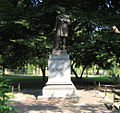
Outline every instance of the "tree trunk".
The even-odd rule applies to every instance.
[[[38,64],[37,66],[36,64],[35,69],[36,77],[38,74]]]
[[[71,70],[74,74],[77,80],[79,78],[76,72],[73,67],[74,62],[71,66]]]
[[[97,75],[99,75],[99,68],[97,68],[96,76]]]
[[[83,74],[85,70],[87,67],[88,66],[84,66],[81,74],[80,79],[82,79]]]
[[[88,69],[86,67],[86,77],[88,77]]]
[[[5,75],[5,69],[4,65],[2,69],[3,75]]]
[[[43,76],[43,80],[45,80],[45,75],[46,77],[45,72],[45,67],[41,67],[42,74]]]

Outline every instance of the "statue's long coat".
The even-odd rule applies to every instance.
[[[63,15],[61,14],[56,17],[55,28],[53,29],[56,29],[56,33],[57,31],[56,35],[61,36],[69,37],[68,36],[68,24],[70,21],[69,16],[67,15]],[[60,20],[63,19],[64,19],[64,22]]]

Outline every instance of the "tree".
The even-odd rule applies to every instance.
[[[13,0],[8,2],[8,0],[1,0],[0,14],[0,42],[0,53],[3,58],[3,63],[5,67],[11,67],[22,66],[30,61],[30,59],[34,59],[39,66],[44,70],[47,65],[48,54],[52,51],[53,45],[53,35],[51,32],[53,28],[55,23],[55,19],[56,15],[60,12],[58,10],[60,6],[66,7],[66,14],[70,15],[71,21],[69,28],[69,39],[67,39],[67,48],[71,59],[73,64],[71,64],[73,72],[75,70],[73,69],[74,65],[78,67],[82,64],[83,70],[80,77],[82,77],[84,71],[87,67],[91,67],[92,65],[96,64],[103,68],[110,68],[112,65],[112,61],[119,62],[119,52],[114,48],[119,48],[119,36],[110,31],[104,30],[96,30],[96,28],[103,28],[107,26],[107,29],[114,25],[119,26],[118,21],[120,17],[119,4],[120,4],[118,0],[114,1],[115,0],[101,0],[103,1],[95,0],[90,0],[92,1],[86,0],[83,1],[79,0],[63,0],[65,1],[57,0],[46,0],[41,2],[34,0]],[[39,58],[41,60],[38,62]],[[76,76],[77,78],[77,73]]]
[[[28,35],[30,32],[29,28],[28,28],[27,24],[23,18],[24,14],[22,8],[17,3],[16,5],[16,1],[14,1],[15,3],[14,5],[12,1],[5,0],[1,0],[0,7],[1,12],[0,15],[1,15],[0,22],[0,53],[2,56],[3,62],[1,64],[3,67],[3,71],[5,67],[6,68],[12,68],[21,67],[25,64],[29,57],[31,53],[30,52],[31,48],[27,45],[26,45],[28,37]]]

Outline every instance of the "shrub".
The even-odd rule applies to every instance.
[[[6,104],[9,102],[10,98],[11,97],[6,94],[6,93],[10,92],[11,88],[10,84],[9,86],[8,83],[10,81],[5,80],[5,81],[0,82],[0,113],[8,113],[9,111],[9,113],[13,111],[13,109],[10,105]]]
[[[119,75],[120,74],[116,75],[113,73],[111,78],[110,76],[109,78],[112,82],[116,84],[120,84],[120,80]]]

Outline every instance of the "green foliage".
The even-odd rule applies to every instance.
[[[107,108],[108,110],[112,110],[113,106],[112,105],[104,104]]]
[[[109,77],[109,78],[112,82],[116,84],[120,84],[120,79],[119,74],[117,75],[116,76],[113,72],[112,77]],[[114,93],[114,95],[116,95],[120,96],[120,92],[116,91],[115,91],[113,88],[112,93]],[[116,111],[119,112],[119,108],[115,105],[113,106]],[[115,99],[115,98],[114,97],[114,99]]]
[[[8,104],[10,98],[11,97],[6,94],[6,93],[10,92],[11,88],[8,84],[8,81],[1,81],[0,84],[0,112],[2,113],[6,113],[14,111],[13,110],[13,108],[9,105]]]
[[[100,83],[98,82],[103,83],[111,83],[111,82],[108,77],[83,77],[83,81],[88,82],[95,82],[93,81]]]
[[[103,27],[108,26],[108,28],[110,27],[110,23],[105,23],[106,19],[105,21],[106,18],[103,13],[106,13],[108,16],[108,18],[112,16],[110,14],[111,12],[107,6],[106,3],[108,1],[99,1],[95,0],[89,1],[90,0],[86,0],[84,1],[79,1],[75,8],[72,8],[70,12],[72,21],[70,25],[70,34],[68,42],[68,48],[70,55],[71,58],[76,67],[78,67],[81,65],[83,66],[83,70],[86,68],[88,68],[95,64],[104,69],[110,69],[114,66],[113,63],[115,60],[119,58],[117,54],[116,55],[117,51],[113,53],[114,50],[117,50],[112,48],[113,47],[119,48],[119,44],[118,46],[119,40],[119,36],[115,36],[115,35],[111,30],[107,31],[108,30],[102,30],[96,31],[96,28],[99,28],[99,26]],[[115,40],[117,41],[115,44]],[[118,23],[117,20],[116,23]],[[114,23],[112,22],[111,22],[112,24]]]
[[[5,67],[6,68],[16,68],[18,66],[20,67],[24,65],[28,58],[29,57],[31,48],[27,46],[25,42],[28,37],[28,34],[29,30],[27,25],[26,27],[26,23],[23,18],[24,18],[23,15],[24,13],[22,12],[23,10],[22,6],[21,8],[15,3],[16,1],[1,0],[0,3],[0,16],[1,14],[0,23],[0,54],[2,57],[2,63],[1,61],[0,65]]]
[[[23,88],[27,88],[31,89],[36,88],[40,88],[42,89],[45,84],[46,81],[47,83],[47,76],[44,82],[42,76],[28,76],[30,75],[26,76],[28,75],[23,76],[15,75],[7,75],[5,76],[1,79],[0,78],[0,82],[2,79],[9,79],[11,80],[11,84],[15,86],[17,86],[20,82],[22,90]],[[100,83],[98,82],[103,83],[107,83],[105,84],[110,83],[111,83],[111,82],[108,77],[83,77],[83,79],[77,79],[77,81],[75,77],[72,77],[72,80],[74,84],[82,84],[80,83],[85,84],[93,84],[95,82]]]
[[[18,68],[16,67],[22,68],[26,64],[30,63],[31,64],[38,65],[43,68],[47,66],[48,55],[51,53],[53,46],[54,35],[51,33],[55,23],[55,19],[56,15],[60,12],[58,11],[59,7],[64,6],[66,9],[66,14],[70,15],[71,22],[69,26],[69,39],[67,39],[67,49],[70,55],[70,57],[76,67],[83,66],[83,72],[87,68],[94,66],[92,65],[97,65],[104,69],[110,69],[114,66],[113,62],[120,63],[120,36],[110,31],[102,30],[96,31],[96,28],[103,27],[107,26],[109,28],[113,25],[119,25],[120,16],[119,12],[119,8],[120,2],[117,0],[106,0],[108,1],[102,0],[103,1],[97,0],[68,0],[43,0],[43,2],[39,2],[39,0],[37,5],[35,0],[1,0],[0,3],[0,54],[2,59],[0,65],[7,68]]]
[[[20,83],[21,89],[26,88],[32,89],[35,88],[39,88],[37,89],[41,88],[42,89],[45,84],[46,81],[43,81],[42,76],[31,76],[27,75],[23,76],[22,74],[22,76],[18,75],[8,75],[4,76],[1,80],[0,78],[0,81],[7,79],[10,79],[11,81],[10,85],[18,86],[19,82]],[[47,76],[46,79],[47,81]]]
[[[116,76],[113,72],[112,77],[109,77],[109,78],[112,82],[116,84],[120,84],[120,79],[119,74],[117,75]]]

